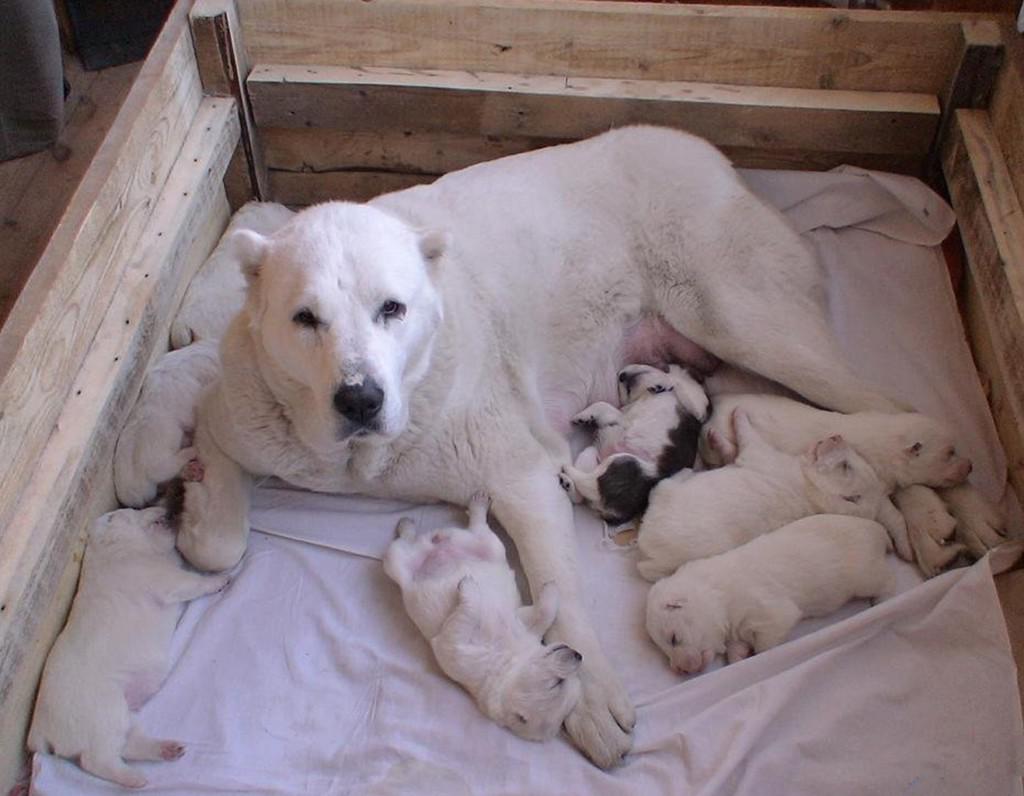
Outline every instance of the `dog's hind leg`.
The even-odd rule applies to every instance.
[[[185,753],[185,746],[177,741],[151,738],[141,733],[134,725],[129,732],[128,737],[122,755],[125,760],[142,761],[169,761],[181,758]]]
[[[81,754],[79,762],[82,769],[100,778],[119,784],[123,787],[136,789],[145,787],[147,783],[146,777],[140,772],[126,765],[121,758],[119,751],[104,743],[102,747],[96,746]]]

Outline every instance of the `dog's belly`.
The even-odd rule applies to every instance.
[[[568,434],[572,430],[571,418],[594,402],[603,401],[618,406],[617,374],[626,364],[645,364],[663,368],[669,364],[679,364],[704,373],[712,372],[718,365],[717,358],[688,338],[678,332],[659,316],[647,313],[639,319],[625,322],[619,330],[593,335],[585,350],[570,352],[567,358],[573,365],[548,369],[540,392],[547,421],[561,434]],[[575,378],[568,377],[570,371]]]
[[[678,332],[658,315],[650,315],[623,330],[620,359],[617,365],[616,371],[627,364],[645,364],[664,368],[670,364],[677,364],[689,367],[704,373],[712,371],[718,365],[718,360],[711,354],[693,341]]]

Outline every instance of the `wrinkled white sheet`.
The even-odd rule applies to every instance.
[[[893,560],[904,593],[880,605],[851,604],[832,617],[802,623],[794,641],[746,661],[685,680],[673,675],[642,629],[646,586],[634,572],[631,553],[604,542],[599,522],[577,509],[580,561],[596,628],[639,709],[635,749],[626,766],[606,774],[589,765],[562,737],[545,745],[525,742],[485,720],[465,693],[442,676],[402,607],[397,588],[383,575],[379,561],[399,516],[410,514],[426,528],[461,520],[460,512],[445,506],[410,507],[400,503],[310,494],[269,483],[256,492],[251,546],[230,589],[189,605],[174,640],[175,665],[163,689],[140,711],[140,722],[148,732],[188,743],[186,758],[171,764],[143,764],[152,792],[172,796],[211,794],[665,794],[781,796],[1021,794],[1022,721],[1015,672],[991,571],[1007,564],[1013,550],[922,584],[911,568]],[[855,368],[899,397],[956,423],[976,464],[974,480],[994,498],[1003,493],[1005,465],[956,315],[941,256],[929,246],[942,240],[952,220],[947,208],[920,184],[900,177],[846,170],[829,174],[747,172],[752,187],[782,208],[817,249],[827,269],[835,327]],[[118,792],[68,762],[37,755],[32,792],[45,796]]]

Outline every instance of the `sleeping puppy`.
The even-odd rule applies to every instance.
[[[1005,519],[998,508],[963,483],[972,469],[970,460],[957,453],[952,432],[943,423],[918,413],[888,413],[868,412],[845,414],[817,409],[801,402],[775,396],[749,395],[724,395],[713,400],[712,416],[702,431],[700,449],[702,460],[711,465],[730,462],[735,456],[735,447],[727,421],[729,413],[739,407],[753,414],[758,429],[772,445],[794,454],[815,438],[840,433],[868,461],[891,491],[897,493],[901,513],[880,519],[896,540],[905,533],[910,537],[918,566],[927,577],[938,573],[965,549],[937,540],[946,530],[947,507],[956,519],[956,535],[976,556],[1001,542],[1005,533]],[[902,491],[915,485],[949,489],[948,507],[941,506],[938,497],[918,487],[905,496]],[[897,554],[909,561],[908,550],[897,544]]]
[[[160,688],[169,668],[169,646],[183,602],[224,589],[229,581],[228,575],[204,575],[185,570],[175,548],[175,533],[165,524],[163,508],[141,510],[121,509],[98,518],[89,535],[77,591],[67,623],[50,652],[44,668],[27,744],[31,751],[78,759],[83,770],[126,787],[141,788],[148,782],[140,772],[124,764],[124,760],[156,761],[177,759],[184,754],[184,746],[176,741],[153,739],[141,734],[130,715]]]
[[[638,569],[644,578],[651,581],[667,576],[685,562],[720,554],[791,522],[813,514],[842,514],[872,519],[896,511],[883,484],[866,461],[838,435],[815,442],[799,457],[776,450],[763,440],[744,411],[738,410],[734,415],[735,435],[741,449],[734,464],[681,479],[680,475],[660,482],[651,493],[650,505],[641,522],[638,539]]]
[[[801,619],[827,615],[854,598],[877,598],[889,590],[892,576],[885,560],[890,541],[884,528],[874,521],[850,516],[820,515],[800,519],[728,552],[682,565],[675,574],[654,584],[648,595],[646,627],[651,639],[667,655],[674,671],[690,674],[702,671],[718,654],[725,654],[729,663],[781,644]]]
[[[971,461],[957,453],[952,432],[938,421],[918,413],[899,413],[865,412],[846,414],[818,409],[801,402],[774,395],[745,394],[725,394],[714,399],[712,415],[701,431],[700,452],[703,461],[712,466],[726,464],[736,459],[737,449],[729,417],[739,408],[751,415],[757,429],[774,448],[793,454],[799,453],[816,440],[835,434],[841,435],[862,455],[891,490],[917,484],[935,487],[951,487],[964,482],[971,470]]]
[[[644,512],[651,489],[658,481],[693,465],[696,458],[698,434],[707,414],[708,398],[700,384],[682,366],[670,365],[666,371],[646,365],[629,365],[618,373],[618,392],[622,410],[603,402],[595,403],[574,417],[573,424],[596,429],[595,444],[581,452],[573,466],[563,468],[559,481],[575,503],[584,502],[610,523],[621,524]]]
[[[522,606],[513,571],[507,563],[504,546],[487,525],[488,498],[477,494],[470,502],[468,529],[450,528],[416,536],[411,519],[403,519],[383,561],[386,574],[400,586],[406,611],[431,645],[440,668],[474,697],[482,713],[522,738],[539,741],[553,737],[580,696],[580,685],[577,671],[583,656],[566,645],[544,646],[541,640],[557,616],[558,594],[554,584],[545,585],[533,607]]]
[[[118,500],[123,505],[140,508],[153,502],[162,484],[175,477],[196,455],[191,445],[191,437],[195,424],[196,407],[203,390],[220,372],[217,341],[202,341],[164,355],[147,373],[139,396],[118,438],[114,458],[114,485]]]

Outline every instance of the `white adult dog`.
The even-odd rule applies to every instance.
[[[541,641],[557,616],[558,594],[555,584],[546,584],[533,606],[523,607],[514,574],[508,563],[504,546],[487,524],[488,498],[477,494],[468,505],[468,528],[448,528],[416,535],[411,519],[400,520],[397,537],[390,545],[383,561],[386,574],[400,586],[406,611],[428,641],[443,672],[467,689],[486,716],[527,740],[546,740],[557,734],[565,717],[578,700],[580,654],[566,645],[543,645]]]
[[[27,744],[31,751],[78,759],[84,771],[133,789],[147,785],[143,773],[124,764],[124,760],[167,761],[182,757],[186,748],[176,741],[148,738],[138,729],[131,715],[161,686],[170,665],[169,648],[183,602],[224,589],[229,580],[228,575],[205,575],[185,570],[175,548],[175,536],[164,520],[164,508],[140,510],[124,509],[101,516],[90,531],[77,592],[66,625],[58,637],[45,663]]]
[[[869,519],[834,515],[818,515],[798,520],[742,546],[716,556],[683,564],[675,574],[656,583],[648,593],[646,626],[650,637],[667,656],[673,668],[682,674],[702,671],[716,655],[725,654],[729,664],[782,643],[802,618],[828,615],[853,598],[877,598],[891,589],[892,577],[885,558],[891,544],[884,527]]]
[[[572,417],[593,401],[615,399],[617,371],[628,362],[706,363],[708,353],[774,379],[818,404],[846,411],[898,408],[848,370],[826,322],[821,267],[781,215],[750,193],[721,153],[699,138],[665,129],[638,127],[478,165],[366,204],[330,203],[308,208],[270,237],[239,231],[231,239],[249,282],[246,304],[221,341],[222,376],[202,404],[196,440],[206,475],[202,482],[187,483],[178,548],[198,567],[215,570],[232,566],[246,549],[250,474],[273,475],[314,490],[465,503],[478,490],[491,494],[493,513],[515,542],[532,590],[554,580],[562,599],[551,635],[583,653],[582,696],[565,723],[570,736],[597,765],[612,766],[629,750],[636,713],[603,653],[586,611],[575,561],[572,506],[558,482],[559,469],[570,460],[565,438]]]

